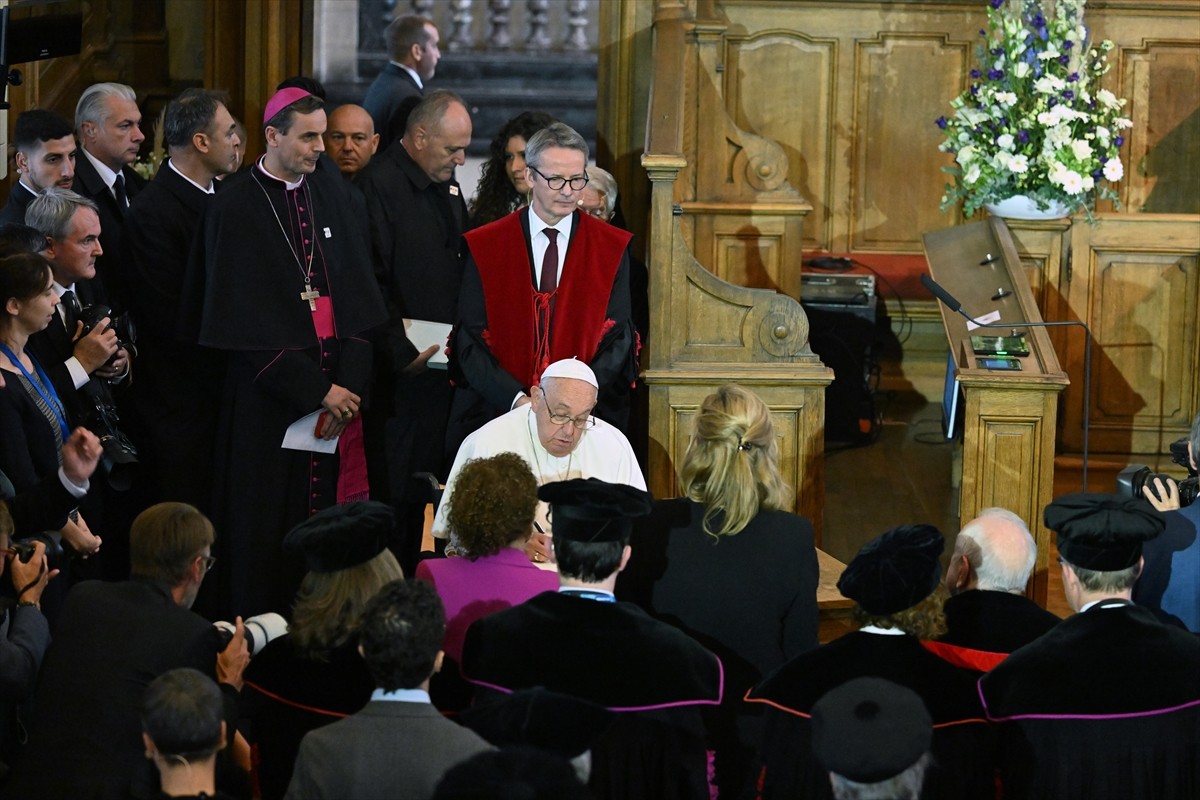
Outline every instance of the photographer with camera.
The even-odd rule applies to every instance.
[[[59,571],[50,569],[45,553],[45,543],[22,543],[20,548],[12,546],[13,522],[6,503],[0,499],[0,579],[7,572],[15,593],[15,601],[6,596],[0,606],[0,779],[7,771],[7,764],[20,739],[21,707],[32,694],[43,657],[50,641],[49,624],[39,608],[42,594],[48,583]]]
[[[225,645],[220,631],[189,608],[215,560],[210,552],[215,535],[210,521],[194,507],[180,503],[161,503],[143,511],[132,524],[130,542],[132,579],[121,582],[84,581],[70,591],[44,662],[35,698],[36,715],[28,746],[14,764],[12,780],[2,788],[8,797],[151,797],[158,779],[153,766],[144,757],[138,708],[147,686],[157,676],[176,667],[191,667],[217,680],[226,698],[226,719],[236,720],[236,699],[249,658],[240,617],[233,638]]]
[[[1200,456],[1200,414],[1196,414],[1186,444],[1186,461],[1191,477],[1179,483],[1158,475],[1152,479],[1157,485],[1157,496],[1150,489],[1150,481],[1146,481],[1142,491],[1148,501],[1163,513],[1167,526],[1162,535],[1144,545],[1144,564],[1142,576],[1134,588],[1133,602],[1155,611],[1160,617],[1186,628],[1194,633],[1200,633],[1200,502],[1195,502],[1198,460]]]

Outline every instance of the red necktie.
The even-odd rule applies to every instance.
[[[542,231],[548,238],[548,245],[543,260],[539,284],[539,291],[546,294],[553,293],[557,287],[558,257],[558,251],[556,238],[558,231],[552,228],[547,228]]]

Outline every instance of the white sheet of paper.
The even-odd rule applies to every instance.
[[[317,419],[324,409],[320,409],[297,420],[287,428],[281,447],[285,449],[289,449],[322,453],[332,453],[336,452],[339,437],[331,440],[320,439],[314,435]]]
[[[978,329],[983,324],[993,324],[997,322],[1002,318],[999,310],[995,310],[984,315],[975,318],[976,322],[972,322],[971,320],[967,320],[967,330],[972,331]]]
[[[419,351],[423,351],[432,345],[437,345],[439,349],[426,363],[429,368],[447,369],[448,361],[445,350],[452,326],[444,323],[407,318],[403,320],[407,337]]]

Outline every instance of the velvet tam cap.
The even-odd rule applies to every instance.
[[[826,693],[813,705],[811,717],[813,750],[819,762],[828,770],[858,783],[876,783],[890,779],[912,766],[930,749],[933,729],[931,716],[920,697],[910,689],[880,678],[865,677],[852,680]]]
[[[867,543],[847,566],[836,586],[845,597],[852,599],[866,612],[873,615],[888,615],[910,608],[929,596],[939,583],[941,572],[939,558],[945,547],[944,537],[936,527],[922,524],[899,526],[889,530]]]
[[[1138,563],[1141,556],[1143,543],[1158,536],[1165,528],[1165,518],[1144,500],[1100,493],[1078,493],[1057,498],[1044,509],[1044,521],[1047,527],[1055,531],[1058,549],[1062,558],[1076,567],[1102,572],[1123,570]]]
[[[622,541],[630,534],[633,519],[649,514],[652,508],[652,498],[648,492],[625,484],[610,483],[593,478],[548,483],[538,488],[538,498],[551,504],[551,522],[554,535],[578,542],[607,542]]]
[[[334,572],[350,568],[369,561],[385,549],[395,523],[393,509],[388,504],[372,501],[357,501],[324,509],[293,528],[283,540],[284,551],[303,557],[309,572]]]

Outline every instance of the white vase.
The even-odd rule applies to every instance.
[[[1005,218],[1027,220],[1046,220],[1057,219],[1069,216],[1070,212],[1069,207],[1058,201],[1050,201],[1049,206],[1044,209],[1039,208],[1035,199],[1022,195],[1015,195],[995,203],[987,203],[983,205],[992,215]]]

